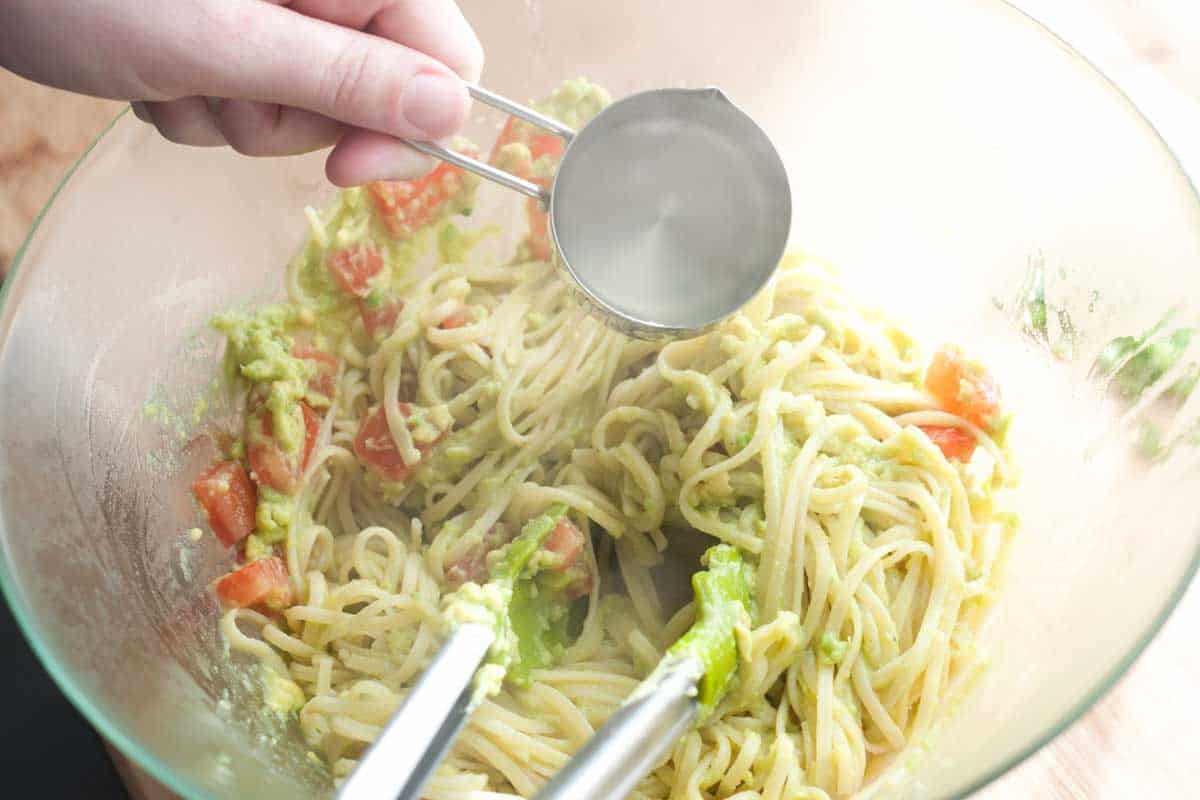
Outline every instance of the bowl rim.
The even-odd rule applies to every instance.
[[[18,588],[4,547],[0,547],[0,592],[11,609],[19,629],[54,683],[99,735],[167,789],[188,800],[201,800],[208,796],[205,790],[169,767],[114,721],[73,682],[63,667],[45,645],[38,631],[39,625]],[[1198,536],[1191,561],[1157,613],[1122,657],[1074,704],[1032,741],[969,783],[956,797],[966,798],[1018,767],[1077,722],[1116,686],[1153,641],[1190,588],[1200,568],[1200,540]],[[1026,0],[999,0],[1000,4],[1020,15],[1093,71],[1144,124],[1170,156],[1187,182],[1198,208],[1200,204],[1197,176],[1190,174],[1182,159],[1147,113],[1109,73],[1028,8]],[[132,111],[128,104],[107,124],[62,177],[33,220],[0,285],[0,350],[6,344],[9,331],[9,300],[21,272],[23,260],[51,207],[82,165],[105,137]]]

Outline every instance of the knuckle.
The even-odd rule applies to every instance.
[[[247,156],[263,156],[272,154],[272,143],[274,136],[274,128],[270,121],[275,116],[270,109],[258,107],[237,102],[230,102],[223,105],[218,114],[218,126],[227,143],[235,152]]]
[[[325,104],[336,118],[356,117],[355,110],[361,107],[368,95],[371,80],[376,71],[374,50],[355,38],[347,44],[335,59],[323,79],[322,95]]]

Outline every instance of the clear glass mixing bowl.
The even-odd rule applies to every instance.
[[[974,690],[886,796],[945,797],[965,793],[996,776],[1063,729],[1112,684],[1153,635],[1196,569],[1200,541],[1194,503],[1200,480],[1190,444],[1157,463],[1142,458],[1132,444],[1136,426],[1087,374],[1093,357],[1110,337],[1142,331],[1174,307],[1180,320],[1194,318],[1200,280],[1200,203],[1176,160],[1132,105],[1078,55],[1027,18],[1001,2],[928,0],[917,13],[910,4],[838,0],[777,0],[732,12],[727,2],[474,0],[463,3],[490,52],[484,84],[516,99],[541,95],[564,77],[586,74],[620,93],[653,86],[719,84],[766,128],[786,158],[795,196],[794,242],[838,262],[855,288],[933,342],[956,339],[993,366],[1017,415],[1012,441],[1022,463],[1021,533],[1010,559],[1008,585],[983,640],[991,663]],[[217,367],[218,341],[203,327],[210,314],[232,303],[280,295],[281,269],[306,232],[302,208],[329,200],[319,155],[275,162],[172,146],[126,115],[97,142],[40,219],[7,285],[0,323],[0,579],[28,637],[61,687],[104,735],[159,779],[186,797],[308,797],[329,793],[293,729],[280,729],[256,711],[255,691],[223,655],[205,585],[226,568],[228,555],[210,536],[193,543],[185,532],[200,521],[186,488],[202,457],[186,447],[196,407]],[[1073,320],[1074,347],[1053,349],[1027,335],[1013,306],[1032,259],[1044,262],[1047,301]],[[497,117],[480,112],[475,133],[484,141],[497,130]],[[1054,313],[1050,338],[1062,337]]]

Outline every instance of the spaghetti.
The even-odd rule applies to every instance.
[[[464,218],[441,213],[408,238],[391,236],[377,189],[354,189],[325,217],[288,271],[289,303],[260,326],[302,362],[293,399],[309,410],[291,418],[305,435],[276,447],[295,477],[285,491],[264,484],[263,451],[249,432],[231,460],[248,462],[258,495],[252,534],[240,530],[247,566],[280,560],[287,569],[275,594],[226,591],[222,628],[233,649],[259,657],[284,708],[295,709],[307,743],[343,778],[390,717],[445,635],[441,599],[477,569],[510,530],[558,503],[582,536],[567,597],[577,597],[569,632],[552,660],[483,701],[425,793],[428,798],[531,796],[624,700],[694,619],[693,606],[667,607],[659,565],[700,533],[737,547],[756,572],[757,619],[736,629],[739,658],[735,688],[638,788],[641,798],[822,798],[852,794],[885,769],[906,746],[921,742],[978,663],[972,641],[994,592],[1012,518],[996,505],[1013,480],[991,378],[949,347],[929,367],[905,334],[847,298],[827,264],[806,256],[788,256],[769,287],[740,313],[704,337],[665,344],[626,339],[584,312],[529,237],[514,257],[496,257],[485,226],[468,233]],[[231,336],[231,355],[243,376],[254,362],[249,338]],[[937,382],[947,373],[956,380],[952,397]],[[225,322],[226,332],[246,332],[245,319]],[[266,415],[294,412],[267,399]]]

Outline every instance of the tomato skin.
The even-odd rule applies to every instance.
[[[368,192],[387,231],[394,238],[400,239],[409,237],[418,229],[438,219],[446,207],[459,200],[472,188],[466,180],[463,169],[445,162],[439,162],[435,168],[426,176],[411,181],[377,181],[368,185]],[[467,155],[475,155],[470,151],[465,151]]]
[[[298,401],[305,428],[305,439],[299,460],[290,457],[275,439],[271,413],[261,406],[252,410],[247,418],[247,454],[252,476],[257,483],[282,493],[289,494],[295,489],[301,474],[307,465],[316,441],[320,425],[320,417],[307,402]]]
[[[301,471],[307,468],[312,453],[318,436],[321,418],[306,402],[301,400],[300,404],[305,426],[305,440],[301,463]]]
[[[532,137],[529,144],[532,160],[536,162],[543,157],[548,157],[556,162],[560,160],[565,150],[565,145],[562,139],[552,134],[537,134]]]
[[[362,421],[354,443],[354,450],[359,459],[384,477],[392,481],[401,482],[409,476],[415,467],[411,467],[405,463],[391,435],[383,406],[381,405],[369,411]],[[443,430],[434,440],[426,442],[414,442],[416,449],[423,454],[429,451],[447,434]],[[399,406],[401,413],[407,417],[413,413],[411,405],[402,402]]]
[[[550,188],[554,179],[533,175],[532,164],[544,157],[549,158],[556,168],[565,149],[563,141],[556,136],[536,132],[535,128],[514,118],[510,118],[494,146],[490,161],[495,164],[503,147],[516,143],[525,144],[529,149],[531,157],[529,164],[517,168],[513,165],[508,165],[515,174],[544,188]],[[533,259],[547,261],[552,257],[552,246],[548,214],[539,201],[528,198],[526,202],[526,212],[530,230],[527,242]]]
[[[925,434],[942,452],[948,460],[958,460],[964,463],[970,460],[978,444],[974,436],[956,427],[950,426],[918,426]]]
[[[558,556],[562,559],[562,569],[569,568],[575,564],[583,550],[585,541],[583,533],[569,520],[565,518],[560,519],[543,544],[545,550]]]
[[[467,582],[482,584],[488,580],[489,576],[487,557],[491,552],[509,543],[518,532],[502,522],[496,522],[479,542],[470,548],[447,568],[446,577],[449,587],[455,589]]]
[[[470,309],[463,307],[452,312],[443,319],[438,326],[443,329],[455,329],[467,326],[474,322],[474,314]]]
[[[257,484],[285,494],[290,494],[295,487],[296,477],[294,465],[274,438],[272,416],[267,409],[261,407],[252,411],[247,418],[246,449],[251,475]]]
[[[574,600],[591,592],[595,578],[581,561],[581,556],[584,550],[586,541],[585,534],[568,519],[562,518],[557,524],[542,546],[545,550],[560,557],[562,562],[555,571],[572,574],[572,578],[563,589],[567,600]]]
[[[270,610],[280,610],[292,604],[294,598],[286,566],[278,556],[271,556],[255,560],[226,575],[216,582],[215,592],[223,608],[242,608],[262,606]]]
[[[354,443],[354,449],[357,456],[384,477],[394,481],[403,481],[413,470],[404,462],[392,438],[383,407],[379,405],[364,417]]]
[[[369,242],[360,242],[347,247],[329,252],[326,258],[326,266],[332,276],[343,291],[356,297],[364,297],[372,290],[368,282],[383,270],[383,259],[377,248]]]
[[[306,344],[298,343],[293,348],[292,354],[298,358],[314,362],[316,373],[309,383],[309,389],[314,392],[332,400],[335,391],[339,362],[334,355]]]
[[[957,415],[986,430],[992,430],[1000,422],[1000,396],[999,387],[991,376],[983,368],[969,362],[955,345],[944,345],[934,356],[926,372],[925,388],[945,410]]]
[[[385,336],[391,333],[404,306],[403,301],[389,297],[381,302],[378,307],[372,308],[366,299],[358,301],[361,318],[368,333],[373,339],[379,338],[381,334]]]
[[[207,515],[211,528],[219,540],[227,546],[233,546],[254,531],[257,500],[257,492],[243,466],[238,461],[225,461],[215,465],[200,475],[192,485],[193,493]]]

